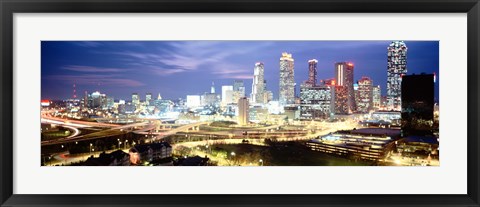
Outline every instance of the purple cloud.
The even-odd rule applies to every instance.
[[[104,72],[123,72],[128,70],[129,69],[113,68],[98,67],[90,66],[72,65],[66,65],[68,66],[63,66],[62,69],[67,70],[79,72],[93,73]]]

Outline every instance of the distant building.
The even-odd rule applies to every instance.
[[[149,106],[149,105],[153,104],[151,103],[152,97],[152,93],[146,93],[145,105]]]
[[[381,108],[382,107],[381,100],[381,90],[380,85],[378,85],[373,87],[373,94],[372,98],[373,108],[377,110]]]
[[[215,89],[214,82],[212,82],[211,90],[210,93],[215,94]]]
[[[132,104],[135,105],[136,108],[139,108],[140,104],[140,100],[139,95],[138,93],[132,93]]]
[[[340,110],[339,113],[344,114],[349,114],[356,110],[354,87],[353,89],[354,69],[354,64],[349,62],[339,62],[335,64],[335,79],[336,85],[341,87],[341,89],[337,90],[335,94],[341,97],[346,97],[346,103],[346,109]],[[339,99],[343,102],[345,100]]]
[[[317,85],[317,77],[316,79],[317,73],[317,65],[318,61],[315,59],[313,59],[308,61],[309,68],[308,79],[305,83],[306,86],[308,87],[312,87]]]
[[[337,114],[341,115],[350,114],[351,112],[348,102],[348,92],[347,87],[343,86],[336,85],[335,87],[334,96],[334,113]]]
[[[403,76],[402,85],[402,98],[401,96],[402,104],[402,130],[405,135],[423,135],[432,133],[434,118],[434,74],[425,74],[423,73],[419,75],[407,75]]]
[[[388,62],[387,71],[387,110],[393,110],[400,111],[402,107],[401,105],[402,101],[401,99],[402,95],[402,78],[407,72],[407,51],[408,49],[406,45],[403,41],[393,41],[387,49]]]
[[[301,98],[300,107],[300,119],[305,120],[313,120],[324,119],[330,117],[331,112],[333,104],[332,99],[332,91],[333,87],[329,86],[309,86],[312,84],[306,84],[301,86],[300,93],[300,100]]]
[[[227,104],[233,103],[233,86],[231,85],[225,85],[223,86],[222,87],[222,95],[221,100],[222,98],[222,104],[226,105]]]
[[[284,52],[283,54],[282,52],[282,56],[280,59],[280,68],[279,91],[279,103],[283,106],[296,103],[295,102],[295,91],[294,68],[294,59],[292,58],[292,54],[291,54]]]
[[[373,108],[373,91],[372,80],[368,77],[362,77],[358,82],[358,94],[359,96],[357,104],[357,111],[361,113],[366,113],[370,112]]]
[[[264,91],[265,87],[264,72],[264,64],[258,61],[255,65],[254,70],[254,74],[253,78],[252,85],[251,99],[252,103],[264,103]]]
[[[247,98],[245,97],[243,97],[238,100],[238,124],[243,126],[248,124],[249,122],[249,102]]]
[[[199,107],[201,104],[201,100],[199,95],[187,95],[186,100],[186,106],[190,108]]]
[[[245,97],[245,88],[243,80],[234,80],[233,89],[233,102],[236,103],[237,103],[240,98]]]
[[[130,164],[130,155],[126,153],[121,150],[118,150],[111,153],[107,154],[103,151],[97,158],[93,157],[93,156],[89,158],[84,162],[79,164],[79,165],[86,166],[129,166]]]
[[[157,160],[159,160],[172,157],[172,147],[166,142],[162,142],[158,143],[146,144],[136,145],[129,150],[131,164],[136,165],[142,164],[146,162],[151,162]]]
[[[203,96],[202,101],[202,105],[205,106],[219,106],[221,99],[221,98],[219,94],[211,93],[205,93]]]

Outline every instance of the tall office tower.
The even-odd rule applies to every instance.
[[[425,74],[423,73],[419,75],[403,75],[401,88],[402,92],[401,103],[402,108],[401,112],[402,124],[402,131],[403,135],[428,135],[432,133],[434,118],[434,74]]]
[[[283,54],[282,52],[282,56],[280,59],[280,68],[279,91],[279,102],[281,106],[287,105],[290,104],[294,104],[295,100],[295,92],[294,69],[294,59],[292,58],[292,54],[291,54],[284,52]]]
[[[342,87],[342,89],[337,91],[336,92],[347,93],[345,94],[338,94],[336,93],[337,95],[343,97],[345,96],[347,98],[346,102],[347,106],[346,110],[346,114],[350,114],[351,113],[356,109],[354,89],[353,86],[354,68],[354,64],[349,62],[338,62],[340,63],[335,63],[335,78],[336,86]],[[341,113],[345,113],[344,109]]]
[[[308,84],[302,84],[300,90],[300,100],[301,98],[300,107],[300,119],[305,120],[316,120],[328,118],[330,116],[332,109],[332,103],[331,105],[332,98],[332,94],[331,90],[333,87],[325,85],[323,86],[311,86]]]
[[[353,85],[354,91],[354,97],[355,103],[357,103],[358,105],[360,97],[359,90],[358,91],[359,87],[358,83],[354,83]],[[354,110],[357,110],[358,106],[357,104],[357,108]]]
[[[89,107],[88,102],[88,92],[86,91],[84,91],[84,96],[83,105],[84,109],[88,109],[88,105]]]
[[[380,85],[378,85],[373,87],[373,94],[372,98],[373,108],[378,110],[379,109],[381,108],[381,89]]]
[[[311,87],[316,86],[317,78],[316,79],[317,73],[317,65],[318,61],[316,59],[308,60],[309,70],[308,80],[305,82],[306,86]]]
[[[358,92],[359,96],[357,104],[357,111],[362,113],[366,113],[371,112],[369,111],[373,109],[373,91],[372,80],[368,77],[362,77],[358,82]]]
[[[258,61],[255,65],[254,70],[254,74],[253,78],[252,87],[251,97],[252,103],[264,103],[264,91],[265,87],[264,82],[265,84],[264,77],[264,64]]]
[[[243,97],[238,100],[238,124],[243,126],[248,124],[249,120],[249,102],[247,98],[245,97]]]
[[[338,85],[334,86],[334,113],[337,114],[349,114],[348,95],[346,86],[341,86]]]
[[[210,93],[214,94],[215,92],[215,88],[214,83],[212,80],[211,91]]]
[[[222,104],[224,104],[224,105],[232,103],[233,99],[233,86],[231,85],[223,85],[222,88]]]
[[[146,93],[145,105],[149,106],[150,104],[151,106],[152,94],[151,93]]]
[[[245,97],[245,89],[243,80],[234,80],[233,89],[233,102],[236,103],[237,103],[240,98]]]
[[[132,104],[137,108],[139,107],[140,103],[140,99],[138,93],[132,93]]]
[[[101,106],[101,95],[99,91],[96,91],[91,94],[92,103],[91,101],[91,108],[97,108]]]
[[[159,93],[158,92],[157,100],[161,100],[162,98],[161,94]]]
[[[407,51],[408,49],[406,45],[403,41],[393,41],[387,49],[388,60],[387,77],[387,109],[391,110],[400,111],[402,107],[401,108],[402,99],[401,101],[402,93],[401,87],[402,83],[402,78],[407,72]]]

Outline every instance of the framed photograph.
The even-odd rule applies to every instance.
[[[59,1],[40,0],[36,1],[1,1],[1,134],[1,206],[275,206],[390,206],[479,206],[478,100],[479,86],[479,0],[455,1],[451,0],[387,1],[302,1],[262,0],[253,2],[196,0],[176,1],[156,0],[139,2],[128,0]]]

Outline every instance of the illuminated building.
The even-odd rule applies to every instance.
[[[332,105],[332,97],[331,86],[312,86],[306,84],[301,86],[300,93],[300,100],[301,98],[300,107],[300,119],[305,120],[315,120],[328,118],[330,116]]]
[[[215,89],[214,82],[212,82],[211,91],[210,93],[215,94]]]
[[[102,94],[100,92],[97,91],[93,92],[90,96],[89,104],[89,108],[98,108],[102,106],[102,96],[101,98]]]
[[[140,103],[140,99],[138,93],[132,93],[132,104],[135,105],[136,108],[139,108]]]
[[[282,56],[280,59],[280,67],[279,90],[279,101],[281,105],[283,105],[294,104],[295,100],[295,91],[294,68],[294,59],[292,58],[292,54],[291,54],[284,52],[283,54],[282,52]]]
[[[151,93],[146,93],[145,105],[149,106],[150,104],[151,106],[152,94]]]
[[[161,94],[159,93],[158,92],[157,100],[161,100],[162,98]]]
[[[211,93],[205,93],[203,96],[202,101],[202,105],[205,106],[218,106],[221,99],[219,94]]]
[[[86,91],[84,92],[83,105],[84,109],[88,109],[89,106],[88,101],[89,97],[88,99],[88,92]]]
[[[226,105],[227,104],[233,103],[233,86],[231,85],[225,85],[223,86],[222,87],[222,95],[221,100],[222,98],[222,104]]]
[[[427,135],[432,133],[434,118],[434,74],[425,74],[423,73],[419,75],[407,75],[403,76],[402,85],[402,109],[401,113],[402,121],[402,132],[406,135]]]
[[[402,93],[402,78],[407,72],[407,51],[408,49],[406,45],[403,41],[396,41],[391,43],[387,49],[388,60],[387,77],[387,110],[393,110],[400,111],[401,107],[402,99],[401,101]]]
[[[198,95],[187,95],[186,100],[186,106],[190,108],[199,107],[201,105],[200,96]]]
[[[233,89],[233,102],[236,103],[240,98],[245,97],[245,89],[243,80],[234,80]]]
[[[254,74],[253,78],[252,87],[251,97],[252,103],[264,103],[264,88],[265,90],[264,82],[265,84],[264,75],[264,64],[258,61],[255,65],[254,70]]]
[[[317,65],[318,61],[315,59],[313,59],[308,61],[309,68],[308,79],[305,83],[305,84],[307,87],[311,87],[316,86],[317,78],[316,80],[317,72]]]
[[[359,96],[357,104],[357,111],[363,113],[367,113],[371,110],[373,109],[373,93],[372,80],[368,77],[362,77],[358,82],[358,96]]]
[[[264,98],[263,96],[264,100],[264,103],[268,103],[273,100],[273,92],[271,91],[265,90],[264,93]]]
[[[339,131],[325,135],[307,142],[307,146],[311,148],[311,150],[338,155],[345,156],[350,159],[361,159],[375,161],[384,161],[387,154],[393,149],[395,140],[399,138],[400,133],[399,130],[378,128],[367,128],[363,129],[359,129],[346,131]]]
[[[373,87],[373,93],[372,98],[373,108],[378,110],[379,109],[381,108],[381,90],[380,85],[378,85]]]
[[[131,164],[136,165],[143,164],[147,162],[151,162],[157,160],[168,158],[172,156],[172,149],[171,145],[165,142],[161,142],[159,143],[145,144],[133,146],[129,151],[130,159]]]
[[[249,102],[247,98],[245,97],[243,97],[238,100],[238,124],[243,126],[248,124],[249,122]]]
[[[335,86],[334,95],[334,113],[337,114],[349,114],[350,112],[348,102],[348,94],[347,87],[343,86],[339,86],[337,85]]]
[[[339,63],[335,63],[335,83],[339,88],[335,94],[341,98],[337,100],[342,102],[335,105],[346,104],[346,106],[341,106],[341,108],[346,108],[341,110],[336,111],[336,113],[345,114],[350,114],[356,109],[354,89],[353,87],[354,73],[354,67],[353,63],[341,62],[337,62]],[[346,97],[346,100],[342,99]]]

